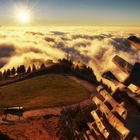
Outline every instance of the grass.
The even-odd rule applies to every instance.
[[[0,87],[0,108],[6,107],[9,106],[22,106],[26,109],[28,110],[31,109],[41,108],[53,106],[58,106],[67,105],[79,102],[89,97],[90,95],[88,91],[83,87],[79,84],[71,80],[65,76],[61,75],[45,75],[41,76],[26,80],[11,84],[6,86]]]

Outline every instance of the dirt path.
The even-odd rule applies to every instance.
[[[92,94],[95,95],[97,94],[96,87],[92,84],[84,80],[79,79],[73,76],[67,76],[67,77],[76,82],[80,84],[84,87],[86,87],[84,88]]]

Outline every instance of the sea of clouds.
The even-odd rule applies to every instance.
[[[120,56],[133,65],[136,62],[140,62],[140,52],[130,45],[127,39],[129,36],[134,35],[140,37],[140,28],[108,27],[47,27],[0,27],[0,67],[2,72],[5,69],[15,67],[21,64],[28,66],[33,64],[39,65],[42,63],[46,64],[51,62],[51,60],[55,62],[60,58],[63,58],[68,56],[74,61],[79,63],[80,62],[84,63],[92,67],[99,79],[101,74],[106,70],[112,70],[112,72],[116,74],[118,78],[122,80],[126,75],[121,72],[119,68],[113,64],[112,59],[116,54]]]

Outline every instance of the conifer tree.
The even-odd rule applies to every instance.
[[[9,68],[7,71],[7,77],[10,77],[11,73]]]
[[[33,72],[36,71],[36,67],[35,64],[33,64],[32,69]]]
[[[43,63],[40,68],[41,69],[42,69],[46,68],[44,63]]]
[[[16,69],[13,67],[11,71],[11,75],[15,75],[16,73]]]
[[[27,73],[31,73],[31,67],[29,66],[27,70]]]

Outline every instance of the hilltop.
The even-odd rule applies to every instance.
[[[76,78],[91,82],[94,85],[98,84],[97,83],[93,70],[85,65],[81,66],[74,66],[74,65],[71,60],[63,59],[47,67],[43,64],[41,65],[39,69],[38,70],[34,64],[33,65],[31,69],[30,65],[26,71],[26,69],[24,65],[19,66],[17,69],[15,68],[10,69],[6,70],[2,73],[1,72],[0,89],[0,98],[2,99],[0,103],[1,108],[11,106],[22,106],[26,108],[26,109],[30,109],[46,107],[55,106],[61,106],[76,103],[81,101],[90,97],[90,93],[81,84],[75,80],[68,78],[68,76],[72,76]]]
[[[58,74],[53,74],[47,75],[48,74],[44,75],[28,79],[18,82],[14,83],[1,87],[0,88],[0,96],[1,100],[0,105],[1,107],[14,106],[22,106],[26,108],[27,109],[31,109],[48,107],[53,106],[60,106],[72,104],[79,102],[90,97],[90,93],[79,83],[77,83],[73,81],[66,76]]]

